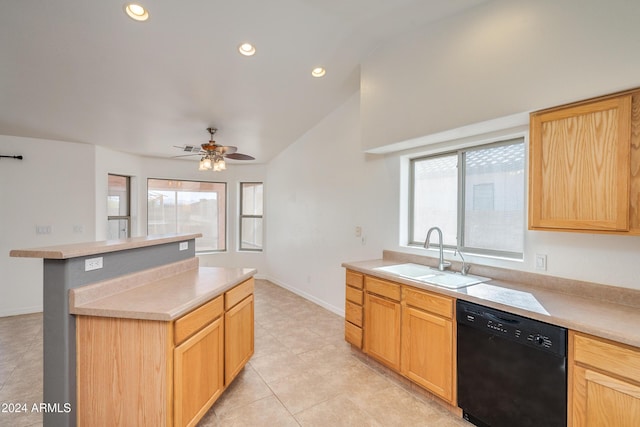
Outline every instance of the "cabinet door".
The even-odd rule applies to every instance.
[[[402,374],[446,400],[452,403],[453,395],[453,326],[452,321],[414,308],[404,306],[402,314],[402,361],[401,370]]]
[[[171,338],[172,325],[168,322],[133,319],[83,316],[76,316],[76,348],[77,364],[76,368],[77,400],[76,412],[78,426],[173,426],[171,416],[171,385],[173,345]]]
[[[224,386],[223,377],[224,345],[224,322],[222,316],[180,345],[174,349],[174,426],[193,426],[205,414],[222,392]]]
[[[637,427],[640,419],[640,386],[624,381],[581,366],[574,366],[573,383],[573,402],[572,427],[579,427],[595,426],[602,427]]]
[[[233,379],[242,369],[254,353],[254,296],[250,295],[231,309],[225,313],[225,384],[230,384]]]
[[[533,114],[531,118],[530,159],[530,184],[529,223],[532,228],[623,231],[629,229],[629,197],[631,118],[631,94],[614,98],[600,100]]]
[[[387,300],[372,294],[365,293],[365,304],[364,351],[368,354],[384,364],[396,370],[400,369],[400,326],[401,316],[400,303]]]

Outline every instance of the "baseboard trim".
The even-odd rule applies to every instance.
[[[342,317],[345,317],[345,313],[344,308],[339,308],[327,303],[324,301],[308,293],[287,284],[271,277],[266,276],[262,278],[268,281],[291,292],[304,298],[334,313]]]
[[[31,307],[25,307],[8,309],[4,309],[0,310],[0,317],[7,317],[28,314],[39,313],[43,313],[43,306],[33,306]]]

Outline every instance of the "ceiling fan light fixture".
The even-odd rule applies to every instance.
[[[216,172],[226,170],[226,163],[225,158],[229,158],[235,160],[255,160],[255,158],[249,155],[240,153],[237,152],[237,147],[220,145],[213,140],[213,136],[218,129],[211,127],[206,129],[210,135],[210,139],[208,143],[202,144],[198,153],[184,155],[175,157],[181,157],[199,155],[200,159],[198,166],[198,171],[205,171],[212,170]],[[193,146],[186,150],[187,146],[182,147],[178,146],[174,146],[185,151],[193,153]]]
[[[214,159],[213,167],[213,171],[219,172],[217,171],[222,171],[226,170],[226,164],[223,158],[221,157],[216,157],[218,158]]]
[[[313,77],[319,78],[324,76],[326,73],[326,69],[325,69],[322,67],[317,67],[313,69],[311,73]]]
[[[238,48],[239,53],[245,56],[253,56],[256,52],[256,48],[250,43],[246,42],[241,44],[240,44]]]
[[[124,9],[127,15],[132,19],[138,21],[145,21],[149,18],[149,14],[147,10],[142,6],[138,4],[134,3],[129,3],[125,5]]]
[[[209,157],[210,156],[205,156],[201,158],[199,165],[199,170],[202,171],[210,170],[212,169],[212,165],[211,160]]]

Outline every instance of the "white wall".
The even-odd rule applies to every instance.
[[[640,14],[640,2],[624,0],[541,0],[529,1],[493,0],[463,13],[384,43],[362,63],[361,72],[362,147],[367,150],[484,121],[640,86],[640,55],[636,54],[640,36],[637,18]]]
[[[42,311],[42,288],[43,272],[41,259],[21,258],[10,258],[9,253],[11,249],[38,247],[94,240],[95,197],[94,182],[94,147],[90,145],[0,135],[0,155],[23,155],[25,160],[0,159],[0,316]],[[51,234],[36,234],[36,226],[51,226]]]
[[[240,163],[229,163],[226,172],[199,171],[197,161],[177,160],[144,157],[118,152],[102,147],[96,147],[96,221],[97,227],[96,240],[105,240],[107,235],[106,225],[107,221],[106,207],[107,187],[107,174],[113,173],[132,177],[132,236],[146,236],[147,210],[147,178],[160,178],[190,180],[201,180],[227,183],[227,252],[200,255],[200,266],[252,267],[258,269],[258,277],[266,273],[266,263],[264,254],[257,252],[238,252],[238,224],[239,188],[240,182],[265,182],[266,167],[262,165],[244,165]],[[268,184],[265,183],[265,192],[268,192]]]
[[[397,162],[387,163],[383,157],[366,155],[360,150],[359,100],[356,94],[273,160],[268,166],[267,227],[267,255],[269,278],[274,282],[314,301],[337,313],[344,313],[344,270],[341,266],[342,262],[380,257],[384,246],[395,240],[397,223],[392,221],[398,206],[392,198],[396,190]],[[354,236],[356,226],[362,227],[363,240]]]
[[[266,168],[262,165],[230,164],[226,173],[204,173],[197,170],[197,162],[150,158],[122,153],[98,146],[0,135],[0,155],[24,155],[24,160],[0,159],[0,317],[42,311],[43,260],[37,259],[8,257],[10,250],[107,239],[107,214],[106,210],[107,188],[107,174],[112,173],[132,176],[132,236],[146,235],[146,178],[200,179],[227,182],[228,198],[228,252],[200,256],[202,266],[255,267],[261,276],[267,273],[264,253],[243,253],[237,251],[238,224],[237,213],[239,181],[264,181]],[[51,226],[51,234],[36,234],[36,226]]]

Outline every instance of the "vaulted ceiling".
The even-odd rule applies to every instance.
[[[184,0],[139,0],[149,10],[150,18],[145,22],[135,22],[124,13],[124,1],[43,0],[9,0],[0,2],[0,134],[95,144],[141,155],[168,157],[182,154],[175,146],[198,145],[210,139],[206,127],[218,127],[215,139],[219,144],[238,146],[240,152],[253,155],[258,163],[266,163],[359,89],[359,62],[387,40],[474,6],[486,0]],[[238,54],[238,46],[245,41],[254,44],[258,52],[250,58]],[[323,78],[311,77],[311,70],[319,65],[328,70]]]

